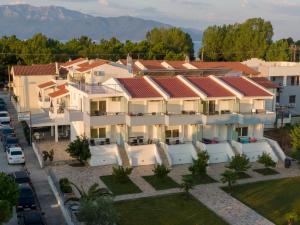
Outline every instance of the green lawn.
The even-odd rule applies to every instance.
[[[149,198],[145,198],[136,200],[116,203],[116,208],[120,215],[120,220],[119,225],[222,225],[228,224],[225,222],[201,203],[192,197],[190,197],[187,201],[183,194],[177,194],[171,195]]]
[[[178,184],[172,179],[168,176],[167,176],[164,178],[158,178],[157,176],[153,175],[151,176],[144,176],[143,178],[152,186],[157,190],[163,190],[172,188],[176,188],[179,187],[179,184]]]
[[[239,172],[237,173],[238,179],[245,179],[250,178],[252,177],[248,174],[244,172]]]
[[[192,179],[194,183],[194,185],[205,184],[218,182],[212,178],[211,177],[207,175],[203,177],[198,176],[194,176],[191,174],[187,175],[183,175],[183,179],[184,178]]]
[[[130,179],[129,177],[126,181],[127,182],[122,182],[122,183],[115,179],[116,178],[112,175],[108,175],[110,176],[100,176],[100,179],[104,182],[111,192],[115,195],[129,194],[138,193],[142,192]]]
[[[265,176],[270,175],[275,175],[280,173],[275,170],[270,168],[263,168],[261,169],[256,169],[252,170],[254,171]]]
[[[277,180],[267,181],[254,183],[250,184],[240,185],[233,188],[232,195],[252,208],[259,213],[275,223],[279,225],[286,225],[287,223],[285,218],[286,214],[293,212],[298,213],[298,217],[300,217],[300,177],[295,178],[289,178]],[[299,221],[292,225],[300,225],[300,221]]]

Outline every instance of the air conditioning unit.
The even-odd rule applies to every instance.
[[[296,103],[289,103],[288,106],[290,108],[295,108],[296,107]]]
[[[121,97],[112,97],[112,101],[115,102],[120,102],[121,101]]]

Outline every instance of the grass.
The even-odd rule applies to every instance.
[[[247,205],[252,208],[260,214],[272,221],[276,224],[281,225],[287,225],[286,215],[292,212],[296,212],[299,218],[300,206],[300,177],[295,177],[293,178],[288,178],[276,180],[266,181],[236,186],[230,191],[234,197],[238,199]],[[293,225],[300,225],[300,221],[296,221]]]
[[[191,174],[187,175],[183,175],[183,178],[192,179],[194,183],[194,185],[205,184],[213,183],[218,182],[209,176],[207,175],[201,177],[199,176],[194,176]]]
[[[237,173],[238,179],[245,179],[250,178],[252,177],[248,174],[244,172],[239,172]]]
[[[149,176],[143,176],[144,179],[152,186],[157,190],[163,190],[172,188],[176,188],[179,187],[179,184],[178,184],[172,179],[168,176],[167,176],[163,178],[158,178],[157,176],[153,175]]]
[[[116,208],[120,215],[120,220],[119,225],[196,225],[200,224],[211,225],[223,225],[228,224],[220,218],[201,203],[191,196],[188,200],[183,194],[175,194],[173,195],[162,196],[150,198],[145,198],[136,200],[120,202],[116,203]]]
[[[130,180],[129,176],[124,182],[119,182],[113,175],[109,175],[107,176],[100,176],[100,179],[105,183],[108,188],[114,195],[117,195],[130,194],[143,192]]]
[[[263,168],[261,169],[256,169],[252,170],[254,171],[265,176],[270,175],[275,175],[280,173],[275,170],[270,168]]]

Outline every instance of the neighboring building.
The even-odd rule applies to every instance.
[[[43,64],[39,65],[25,66],[21,65],[13,66],[11,70],[11,74],[13,79],[12,84],[13,90],[13,94],[18,102],[19,111],[26,111],[31,110],[33,113],[39,111],[40,108],[38,102],[38,96],[37,86],[45,81],[64,79],[66,78],[67,71],[64,69],[59,67],[60,64],[54,63],[52,64]]]
[[[280,110],[279,115],[284,115],[285,119],[291,113],[295,121],[300,115],[300,81],[299,83],[300,75],[300,63],[290,62],[267,62],[263,60],[253,58],[242,63],[260,72],[261,76],[265,77],[274,83],[278,85],[278,89],[276,99],[277,106]],[[285,112],[283,114],[281,113],[285,108]]]
[[[33,118],[33,127],[51,126],[58,142],[59,138],[59,129],[67,130],[70,135],[70,140],[74,140],[78,135],[85,135],[90,141],[92,156],[90,165],[122,164],[120,149],[124,150],[129,159],[130,165],[134,166],[161,163],[164,157],[170,165],[190,163],[197,158],[197,149],[209,151],[210,163],[228,162],[234,154],[245,154],[254,162],[262,152],[268,152],[274,160],[283,159],[281,150],[274,147],[263,135],[265,123],[274,123],[275,115],[274,111],[266,111],[266,102],[274,98],[274,94],[252,80],[245,77],[237,77],[231,76],[223,77],[209,76],[205,77],[195,76],[142,76],[144,77],[112,78],[107,80],[101,84],[95,83],[79,83],[70,82],[62,88],[58,85],[54,86],[53,92],[49,93],[50,102],[48,116],[49,120],[40,120]],[[39,85],[52,88],[50,83]]]
[[[238,76],[238,75],[253,76],[258,75],[258,72],[243,64],[239,62],[211,62],[191,61],[188,59],[180,61],[158,60],[134,60],[128,56],[127,59],[120,59],[117,63],[127,66],[135,75],[149,75],[153,76],[170,75],[198,75],[209,75],[213,74],[217,76],[231,75]]]

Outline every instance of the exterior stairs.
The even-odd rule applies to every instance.
[[[122,165],[125,167],[130,167],[129,158],[127,154],[125,148],[119,145],[118,146],[118,151],[122,161]]]
[[[163,148],[158,144],[156,145],[157,147],[157,151],[162,161],[162,164],[166,166],[167,167],[171,167],[168,160],[165,152]]]

